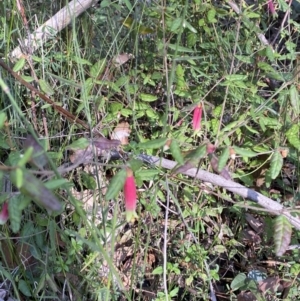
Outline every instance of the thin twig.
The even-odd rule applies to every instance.
[[[44,94],[42,93],[33,86],[24,80],[20,75],[15,72],[1,59],[0,60],[0,66],[10,73],[15,79],[31,91],[33,92],[46,102],[52,106],[55,110],[65,117],[70,121],[78,125],[79,124],[86,129],[89,130],[90,128],[88,124],[78,118],[62,107],[58,105],[52,100]],[[7,93],[6,91],[3,92]]]
[[[287,9],[287,10],[281,23],[280,29],[279,29],[271,43],[271,45],[275,45],[274,44],[276,41],[284,26],[287,18],[290,13],[290,9]],[[293,1],[294,0],[290,0],[288,5],[289,7],[290,8]]]

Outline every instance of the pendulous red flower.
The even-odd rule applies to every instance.
[[[193,117],[192,126],[194,131],[199,131],[201,128],[202,112],[202,105],[200,104],[198,104],[195,108],[193,112]]]
[[[0,225],[4,225],[7,221],[9,217],[8,208],[8,204],[7,202],[3,202],[5,203],[3,204],[2,209],[0,213]]]
[[[268,4],[267,2],[268,6],[268,8],[269,12],[273,15],[276,13],[274,4],[272,0],[268,0]]]
[[[135,211],[136,210],[137,196],[135,180],[133,174],[132,170],[129,168],[127,168],[127,175],[124,186],[124,196],[125,202],[126,218],[127,222],[129,222],[138,217]]]

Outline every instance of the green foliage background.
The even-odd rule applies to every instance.
[[[9,61],[11,51],[24,42],[27,36],[64,6],[66,2],[54,1],[45,3],[29,1],[23,3],[29,27],[25,27],[15,1],[3,0],[0,4],[0,52],[2,59],[25,79],[69,112],[90,126],[90,132],[67,120],[49,104],[36,97],[4,70],[0,69],[1,100],[0,105],[0,155],[2,164],[14,170],[10,183],[7,176],[12,170],[1,170],[1,185],[11,188],[2,190],[1,203],[9,200],[9,222],[1,228],[1,281],[8,279],[12,286],[11,294],[17,298],[22,295],[31,301],[75,296],[76,300],[187,300],[208,300],[212,283],[220,300],[234,300],[247,281],[246,273],[267,258],[276,258],[270,247],[273,237],[272,230],[259,233],[261,244],[246,245],[242,235],[247,226],[245,214],[248,207],[252,206],[251,213],[269,229],[273,229],[271,214],[259,210],[245,201],[220,190],[208,190],[200,183],[181,175],[172,178],[168,172],[136,161],[137,154],[159,155],[179,161],[183,160],[181,152],[191,151],[207,140],[217,146],[216,154],[220,157],[219,167],[229,163],[234,180],[254,188],[293,209],[299,197],[299,131],[298,38],[299,22],[297,1],[292,1],[291,10],[283,0],[274,1],[278,15],[271,15],[263,1],[235,1],[239,14],[230,1],[157,1],[104,0],[94,5],[37,50],[16,61]],[[123,149],[129,153],[139,192],[138,212],[140,219],[134,224],[125,224],[121,186],[112,193],[114,199],[104,196],[112,177],[125,165],[126,161],[108,162],[106,167],[95,164],[92,172],[79,169],[60,176],[56,168],[69,161],[68,146],[75,141],[81,147],[82,137],[95,137],[95,129],[108,138],[118,123],[127,121],[131,126],[130,144]],[[31,155],[25,156],[21,141],[29,132],[45,138],[44,149],[48,164],[45,169],[56,171],[55,176],[50,179],[34,172]],[[293,250],[282,259],[279,269],[266,268],[266,274],[288,279],[295,284],[289,291],[289,299],[299,297],[295,282],[299,273],[299,251]],[[293,233],[285,220],[277,220],[275,242],[278,249],[285,245],[284,234],[288,232],[294,244],[299,238],[297,233]],[[203,107],[201,130],[195,134],[191,125],[193,108],[200,103]],[[84,208],[83,197],[74,194],[74,187],[90,193],[93,205],[90,213]],[[115,63],[124,52],[131,55],[127,63]],[[198,162],[200,168],[211,170],[207,157]],[[162,149],[167,139],[173,139],[171,151]],[[255,256],[244,263],[249,249],[255,249]],[[259,298],[264,298],[255,286],[248,287]],[[229,159],[231,146],[237,156],[235,160]],[[282,151],[289,149],[288,156],[283,158]],[[30,263],[25,263],[19,254],[23,254]],[[284,24],[284,14],[290,16]]]

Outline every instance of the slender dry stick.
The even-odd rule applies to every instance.
[[[242,197],[250,200],[267,209],[269,213],[276,215],[281,215],[285,216],[294,227],[298,230],[300,230],[300,220],[297,216],[293,216],[288,209],[283,206],[279,203],[257,192],[231,180],[227,180],[220,176],[200,169],[198,172],[196,167],[182,173],[183,174],[196,178],[203,181],[211,183],[217,186],[222,187],[231,192]],[[137,157],[147,163],[153,164],[167,169],[173,169],[177,164],[177,162],[154,156],[140,155]]]
[[[52,38],[59,32],[69,24],[70,24],[72,20],[78,16],[86,10],[93,4],[94,0],[74,0],[70,2],[52,17],[32,33],[29,38],[24,41],[24,47],[30,47],[33,51],[37,49],[44,43],[48,40]],[[17,47],[11,52],[10,57],[13,59],[18,59],[22,57],[23,53],[21,47]]]
[[[88,130],[91,128],[86,123],[75,116],[68,111],[58,105],[52,100],[44,94],[42,93],[33,86],[27,82],[19,75],[15,72],[1,59],[0,60],[0,66],[4,69],[8,71],[15,79],[31,91],[35,93],[37,95],[43,100],[49,104],[58,112],[65,117],[70,121],[74,122],[75,124],[79,124],[86,129]]]
[[[280,29],[279,29],[271,43],[272,46],[276,41],[285,24],[287,18],[290,13],[290,9],[287,9],[287,10],[283,19],[281,23]],[[290,8],[293,1],[294,0],[290,0],[288,4],[289,8]]]
[[[167,197],[167,200],[165,216],[164,235],[163,254],[163,279],[165,294],[166,300],[168,300],[168,296],[167,277],[167,250],[168,240],[167,236],[168,232],[168,219],[169,209],[170,195],[169,191],[168,180],[166,176]]]

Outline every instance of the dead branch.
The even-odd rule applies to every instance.
[[[23,49],[30,49],[35,50],[42,46],[46,41],[52,38],[59,32],[69,24],[71,23],[72,19],[77,17],[86,10],[92,5],[94,0],[73,0],[42,25],[33,33],[31,35],[29,39],[25,39],[22,46]],[[20,46],[19,46],[13,50],[10,55],[10,59],[14,60],[21,58],[24,54]]]
[[[250,200],[258,204],[264,208],[269,212],[275,215],[281,215],[285,216],[296,229],[300,231],[300,219],[294,216],[283,206],[279,203],[257,192],[231,180],[227,180],[220,176],[200,169],[197,173],[197,168],[193,168],[181,173],[196,178],[203,181],[208,182],[217,186],[222,187],[231,192],[242,197]],[[168,169],[173,169],[177,164],[177,162],[153,156],[141,155],[138,157],[145,162]]]

